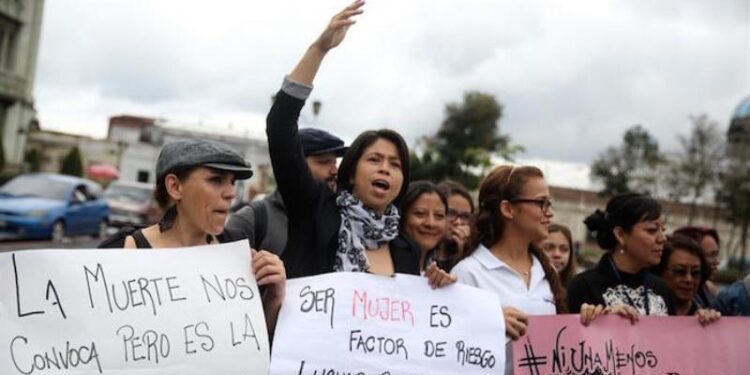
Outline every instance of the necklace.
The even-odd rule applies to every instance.
[[[522,268],[512,264],[508,262],[506,262],[507,265],[515,271],[517,272],[526,278],[527,278],[530,276],[531,266],[533,265],[529,265],[528,270],[524,271]]]

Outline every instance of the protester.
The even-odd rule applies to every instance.
[[[267,118],[267,131],[271,160],[277,183],[288,212],[289,236],[283,258],[290,277],[310,276],[335,271],[356,271],[387,275],[398,273],[419,274],[419,250],[412,244],[398,236],[399,213],[396,206],[406,190],[409,179],[409,153],[403,137],[391,130],[366,131],[358,136],[344,155],[339,168],[336,193],[323,183],[314,180],[301,152],[297,122],[301,109],[310,93],[315,75],[326,54],[342,42],[349,27],[355,23],[353,17],[362,13],[364,1],[358,0],[333,17],[325,30],[309,48],[292,72],[286,77]],[[433,264],[425,271],[432,287],[447,285],[456,280]]]
[[[675,311],[669,287],[658,277],[649,272],[649,268],[657,265],[661,260],[666,240],[664,229],[664,219],[661,206],[654,198],[641,194],[630,193],[616,196],[609,200],[605,211],[597,210],[586,218],[584,222],[589,230],[595,234],[599,246],[606,252],[595,267],[574,277],[568,285],[568,301],[572,313],[581,313],[581,321],[587,325],[599,314],[614,313],[629,318],[634,324],[642,315],[653,316],[675,315]],[[707,311],[698,315],[701,324],[707,324],[718,319],[718,315]]]
[[[712,307],[717,310],[723,315],[728,316],[743,316],[750,317],[750,275],[747,275],[745,278],[734,283],[720,292],[717,297]]]
[[[287,242],[288,234],[288,221],[286,209],[278,187],[274,192],[262,200],[254,202],[232,215],[226,225],[227,230],[240,233],[250,241],[251,247],[268,250],[278,255],[282,255]],[[302,128],[298,133],[306,163],[314,179],[327,184],[331,190],[335,191],[338,170],[336,162],[338,157],[341,157],[347,148],[341,139],[323,130],[315,128]]]
[[[674,235],[669,239],[664,248],[660,263],[652,271],[664,280],[672,292],[675,315],[695,315],[702,307],[696,300],[698,290],[703,285],[709,272],[709,265],[699,244],[690,238],[680,235]]]
[[[697,296],[697,302],[703,307],[707,307],[711,306],[718,293],[718,289],[715,284],[711,281],[718,269],[720,262],[720,239],[718,233],[715,229],[711,228],[696,226],[686,226],[678,229],[673,233],[686,236],[698,242],[701,247],[706,259],[710,266],[709,273],[704,283],[699,290]]]
[[[597,315],[604,312],[613,312],[629,318],[634,322],[642,315],[665,316],[674,313],[669,289],[661,279],[648,272],[648,268],[657,265],[660,261],[665,241],[663,217],[660,204],[654,199],[648,196],[639,194],[625,194],[613,197],[608,203],[605,211],[597,210],[584,221],[589,231],[595,233],[598,244],[606,252],[595,267],[576,276],[570,281],[567,291],[570,310],[574,313],[581,313],[581,318],[584,323],[588,323]]]
[[[151,249],[174,248],[214,244],[238,239],[224,234],[224,225],[231,203],[235,196],[234,180],[252,177],[252,169],[241,155],[222,143],[206,140],[184,140],[165,144],[159,155],[156,166],[156,186],[154,195],[156,202],[166,211],[160,222],[142,229],[129,228],[104,241],[99,247],[106,248],[132,248]],[[265,286],[262,298],[269,334],[273,333],[279,310],[284,297],[286,275],[284,265],[276,255],[267,251],[252,250],[252,271],[259,286]]]
[[[401,215],[400,230],[407,237],[412,240],[420,247],[420,268],[424,271],[434,260],[441,269],[448,271],[444,259],[438,258],[438,248],[443,247],[447,226],[447,216],[448,203],[446,197],[432,182],[421,180],[410,183],[399,208]]]
[[[471,238],[468,256],[454,267],[452,273],[458,276],[459,282],[496,292],[502,301],[506,325],[506,335],[515,340],[526,332],[527,315],[552,315],[566,310],[562,287],[554,269],[544,253],[534,245],[548,235],[547,228],[553,215],[549,192],[541,171],[537,168],[529,166],[518,167],[500,166],[492,170],[482,181],[479,193],[479,209],[476,216],[476,226]]]
[[[562,285],[565,286],[576,274],[577,267],[575,258],[572,254],[573,243],[570,229],[564,225],[556,224],[551,224],[548,228],[549,236],[538,245],[545,253],[560,277]]]
[[[501,301],[507,337],[515,341],[526,333],[529,315],[552,315],[566,312],[564,292],[558,276],[544,253],[535,245],[548,235],[547,228],[553,215],[549,190],[544,180],[543,174],[538,168],[529,166],[498,166],[482,180],[479,191],[479,206],[467,256],[453,268],[452,273],[458,277],[459,282],[496,293]],[[511,373],[512,367],[511,343],[506,343],[506,373]]]
[[[437,257],[439,259],[444,259],[445,270],[450,271],[464,256],[471,233],[473,223],[474,205],[473,198],[465,187],[456,181],[446,180],[437,185],[438,189],[442,191],[446,195],[448,202],[448,228],[446,232],[446,240],[445,245],[440,248]]]

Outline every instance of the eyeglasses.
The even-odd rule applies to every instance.
[[[470,221],[472,214],[469,212],[460,212],[452,209],[448,209],[447,214],[448,219],[451,220],[461,220],[465,222],[466,222]]]
[[[509,200],[509,202],[514,204],[521,203],[530,203],[535,204],[539,206],[543,213],[549,213],[551,209],[553,203],[551,199],[544,197],[546,198],[533,199],[525,198],[521,198]]]
[[[701,271],[698,269],[694,269],[690,270],[683,268],[676,268],[678,267],[670,269],[670,271],[674,276],[681,277],[685,277],[689,274],[693,279],[696,279],[701,278]]]

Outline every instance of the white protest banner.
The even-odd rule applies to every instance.
[[[311,277],[288,280],[286,295],[275,333],[271,365],[271,375],[379,374],[495,374],[503,372],[505,360],[505,332],[500,304],[496,295],[471,287],[455,284],[432,291],[426,278],[400,274],[392,277],[342,272]]]
[[[101,374],[266,374],[269,366],[269,345],[260,296],[251,269],[251,256],[247,240],[228,244],[179,249],[141,250],[30,250],[0,254],[0,374],[54,374],[58,373]]]

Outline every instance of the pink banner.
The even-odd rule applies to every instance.
[[[667,375],[750,375],[750,318],[725,317],[714,323],[704,327],[699,324],[696,317],[644,317],[634,325],[627,320],[618,316],[602,316],[587,327],[581,326],[578,315],[531,317],[527,334],[513,344],[513,363],[515,375],[644,375],[652,374]]]

